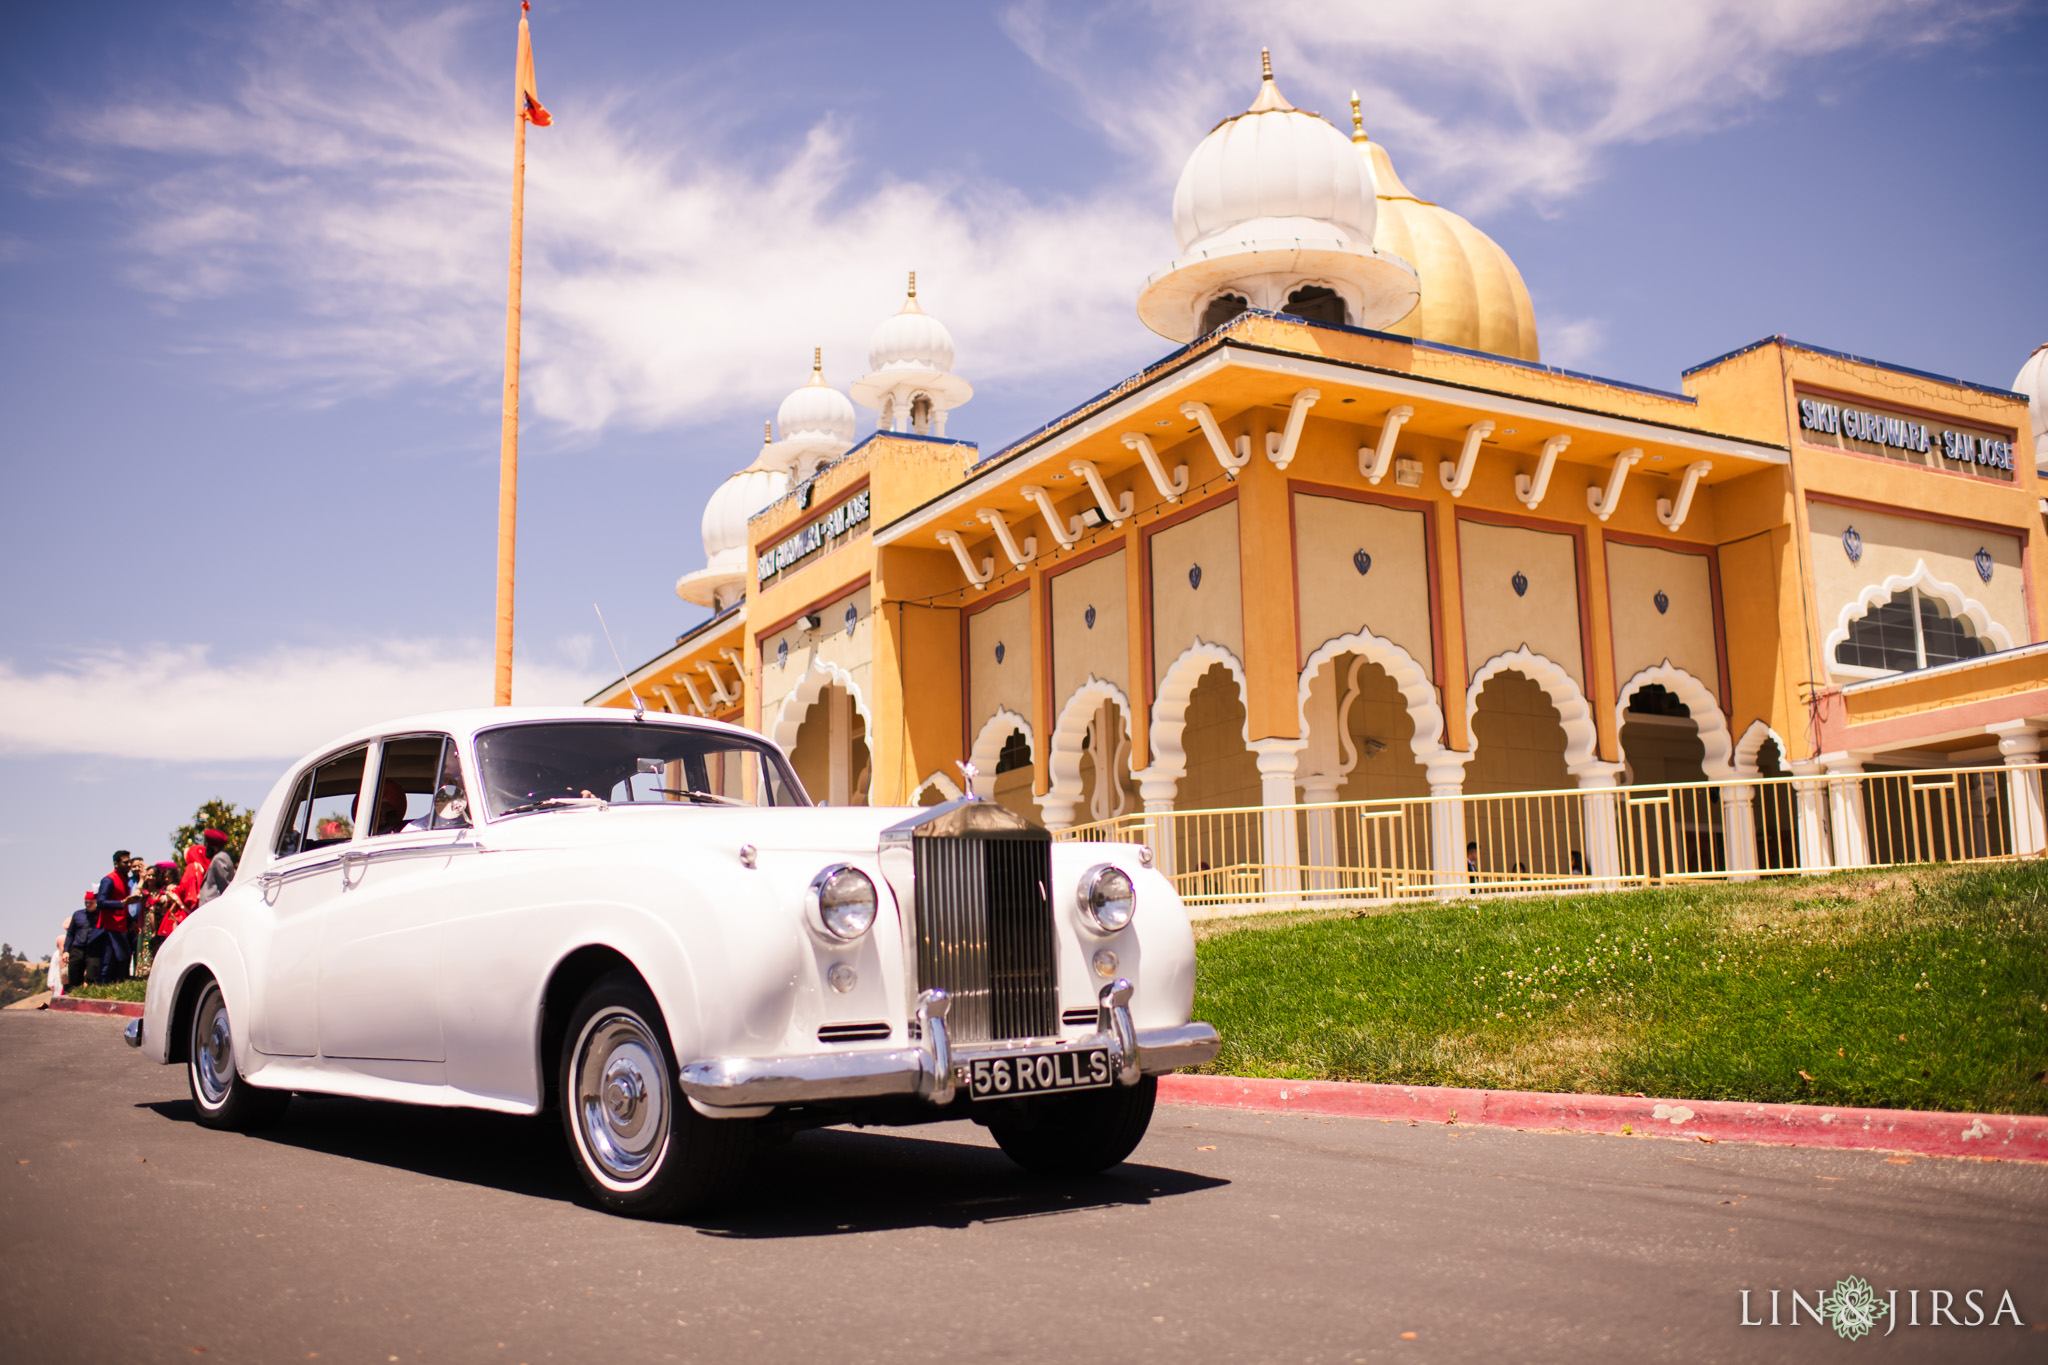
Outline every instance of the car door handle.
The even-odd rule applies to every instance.
[[[344,890],[350,890],[361,881],[361,871],[366,868],[369,861],[369,853],[360,851],[349,851],[341,854],[340,863],[342,886]]]
[[[262,897],[267,906],[274,906],[284,877],[274,871],[261,874],[259,885]]]

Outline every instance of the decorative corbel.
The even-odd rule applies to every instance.
[[[1515,481],[1516,496],[1529,510],[1536,510],[1545,496],[1557,456],[1570,445],[1570,435],[1552,435],[1543,445],[1534,477],[1517,473]]]
[[[699,715],[709,717],[711,711],[694,679],[689,674],[680,672],[671,676],[675,681],[681,683],[689,693]]]
[[[982,508],[975,512],[977,519],[991,526],[1003,551],[1015,568],[1024,569],[1036,556],[1036,537],[1027,537],[1021,551],[1002,513],[997,509]]]
[[[1120,503],[1112,498],[1096,466],[1091,461],[1075,460],[1069,463],[1069,471],[1084,478],[1095,497],[1099,508],[1112,527],[1120,527],[1124,520],[1132,516],[1134,507],[1134,495],[1127,490],[1122,494]]]
[[[1642,458],[1643,450],[1633,447],[1619,452],[1615,457],[1604,494],[1598,486],[1589,485],[1587,489],[1588,506],[1602,522],[1608,520],[1616,506],[1629,470]]]
[[[1469,425],[1458,460],[1440,462],[1439,471],[1441,484],[1454,498],[1461,497],[1469,482],[1481,443],[1495,428],[1495,422],[1484,420]]]
[[[1266,437],[1266,455],[1278,468],[1284,470],[1295,456],[1308,411],[1320,398],[1320,391],[1315,389],[1303,389],[1294,396],[1283,433],[1267,432]]]
[[[1249,441],[1246,437],[1240,449],[1234,454],[1207,404],[1193,401],[1181,404],[1179,411],[1182,416],[1196,421],[1210,444],[1212,452],[1227,476],[1234,481],[1237,472],[1250,462]]]
[[[1168,502],[1178,502],[1189,486],[1189,471],[1185,464],[1177,466],[1172,481],[1166,477],[1163,465],[1149,438],[1141,433],[1131,432],[1122,434],[1121,440],[1126,447],[1137,451],[1160,493]]]
[[[1071,548],[1079,539],[1078,526],[1071,534],[1064,529],[1064,520],[1053,507],[1048,491],[1041,486],[1027,485],[1020,488],[1019,492],[1036,506],[1044,520],[1049,533],[1062,549]]]
[[[738,651],[731,646],[720,648],[720,655],[734,667],[737,680],[735,686],[736,693],[743,692],[746,683],[747,671],[742,657]]]
[[[722,675],[713,661],[703,661],[699,666],[711,680],[714,697],[721,707],[729,706],[740,699],[737,692],[728,692],[724,685]]]
[[[1697,461],[1688,465],[1683,475],[1678,495],[1675,501],[1662,498],[1657,499],[1657,517],[1667,529],[1677,531],[1685,520],[1698,485],[1703,477],[1713,469],[1710,461]]]
[[[685,713],[681,705],[677,700],[671,687],[663,684],[654,684],[652,688],[663,700],[666,708],[670,713],[680,715]]]
[[[952,549],[968,581],[977,589],[983,589],[993,576],[994,562],[993,557],[984,557],[978,572],[964,542],[958,533],[950,529],[937,531],[935,538]]]
[[[1414,415],[1413,407],[1400,404],[1390,409],[1386,415],[1376,447],[1368,458],[1368,447],[1359,446],[1359,471],[1369,484],[1375,485],[1387,474],[1394,456],[1398,434],[1407,421]]]

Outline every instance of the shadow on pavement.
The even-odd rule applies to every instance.
[[[951,1228],[1121,1206],[1144,1206],[1158,1199],[1222,1187],[1229,1181],[1129,1161],[1095,1177],[1061,1179],[1029,1175],[995,1148],[870,1130],[830,1129],[803,1133],[786,1145],[758,1154],[745,1191],[730,1203],[689,1220],[706,1236],[754,1239],[825,1236],[920,1227]]]
[[[785,1144],[759,1151],[743,1184],[725,1204],[684,1221],[707,1236],[748,1239],[798,1238],[921,1227],[950,1228],[1122,1206],[1143,1206],[1160,1199],[1223,1187],[1225,1180],[1130,1161],[1093,1178],[1059,1179],[1029,1175],[992,1147],[873,1130],[829,1129],[804,1133]],[[527,1117],[300,1093],[278,1125],[247,1136],[255,1140],[531,1197],[591,1206],[556,1116]],[[194,1122],[189,1099],[137,1105],[175,1123]]]

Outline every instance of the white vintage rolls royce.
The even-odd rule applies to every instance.
[[[1160,1073],[1213,1059],[1221,1042],[1212,1026],[1190,1021],[1196,957],[1184,906],[1139,845],[1063,842],[999,805],[969,798],[926,809],[815,808],[777,747],[751,732],[709,721],[585,708],[495,708],[416,717],[343,737],[290,768],[260,806],[234,883],[164,941],[127,1040],[159,1063],[184,1065],[200,1123],[243,1130],[277,1120],[295,1090],[522,1113],[559,1108],[583,1179],[601,1206],[636,1217],[678,1215],[730,1191],[755,1140],[813,1126],[974,1119],[1024,1168],[1054,1174],[1094,1173],[1124,1159],[1147,1130]]]

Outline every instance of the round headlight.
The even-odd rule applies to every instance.
[[[1135,892],[1130,877],[1115,865],[1100,864],[1088,870],[1081,879],[1078,891],[1079,908],[1088,923],[1102,933],[1114,933],[1128,926],[1135,911]]]
[[[829,938],[844,943],[853,942],[869,931],[875,920],[878,907],[877,893],[873,882],[858,869],[845,865],[834,865],[823,870],[812,881],[807,899],[807,908],[813,927]]]

